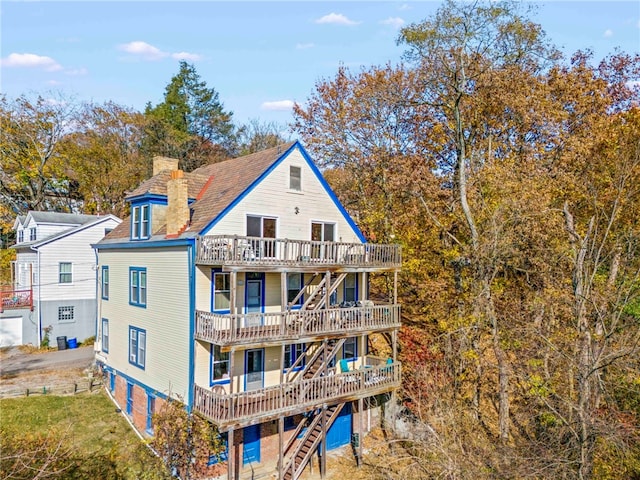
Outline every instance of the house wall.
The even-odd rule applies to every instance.
[[[277,218],[276,237],[292,239],[307,240],[311,239],[311,221],[336,222],[335,237],[337,241],[350,242],[360,242],[356,233],[352,228],[315,175],[300,152],[296,148],[284,160],[228,213],[216,224],[203,234],[218,235],[246,235],[246,214]],[[301,167],[302,177],[302,192],[289,191],[289,169],[291,165]],[[299,213],[295,214],[295,207],[299,208]]]
[[[16,268],[14,280],[16,289],[28,289],[33,285],[38,285],[37,264],[37,253],[33,251],[27,251],[23,250],[16,253]]]
[[[56,347],[56,337],[63,336],[70,338],[76,338],[79,343],[96,334],[96,301],[94,297],[90,299],[50,300],[39,302],[40,313],[43,328],[51,326],[52,328],[49,334],[50,346]],[[73,307],[73,320],[59,319],[59,307]]]
[[[134,379],[144,385],[167,395],[176,395],[187,401],[188,397],[190,354],[190,314],[188,256],[186,245],[177,247],[106,250],[99,251],[99,272],[102,266],[109,266],[110,284],[109,300],[101,300],[98,317],[109,320],[109,351],[100,354],[106,365]],[[146,267],[147,287],[147,303],[145,308],[129,304],[129,267]],[[129,326],[146,330],[146,363],[144,369],[129,363]],[[99,348],[103,351],[100,333],[97,338]],[[101,320],[98,324],[101,330]]]

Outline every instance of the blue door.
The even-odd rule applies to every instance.
[[[245,427],[243,435],[243,464],[254,463],[260,463],[260,425],[252,425],[254,426]]]
[[[344,406],[327,433],[327,450],[331,450],[348,444],[350,443],[352,431],[352,412],[351,403],[344,404]]]

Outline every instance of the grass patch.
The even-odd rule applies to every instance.
[[[40,396],[6,399],[0,400],[0,431],[2,435],[2,445],[0,457],[0,477],[4,478],[18,467],[11,460],[12,454],[29,452],[33,454],[33,468],[40,468],[40,462],[47,457],[47,452],[51,450],[56,458],[46,466],[49,472],[58,474],[48,478],[101,478],[124,479],[134,478],[161,479],[168,478],[159,460],[153,456],[131,429],[121,414],[116,413],[114,405],[103,391],[72,396]],[[30,478],[27,476],[15,475],[10,478]],[[15,452],[16,448],[24,452]]]

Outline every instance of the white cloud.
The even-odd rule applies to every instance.
[[[62,84],[63,83],[56,80],[50,80],[46,82],[49,85],[53,86],[57,86]]]
[[[147,61],[157,61],[169,57],[175,59],[181,60],[196,61],[201,59],[201,56],[197,54],[186,52],[180,52],[172,53],[163,51],[156,47],[144,41],[133,41],[128,43],[119,45],[118,49]]]
[[[335,24],[340,25],[351,26],[356,25],[360,23],[352,20],[341,14],[331,13],[324,16],[316,20],[315,19],[315,23],[320,24]]]
[[[57,71],[62,69],[62,66],[53,59],[51,57],[38,55],[29,53],[11,53],[9,56],[0,60],[0,65],[6,67],[42,68],[47,71]]]
[[[88,70],[86,68],[82,67],[83,68],[71,69],[66,70],[63,72],[67,75],[74,76],[80,76],[88,74]]]
[[[607,29],[603,34],[604,37],[607,38],[612,37],[613,35],[613,31],[611,29]]]
[[[200,55],[192,53],[186,52],[180,52],[178,53],[173,53],[172,52],[171,57],[178,60],[197,61],[201,59],[202,58]]]
[[[397,29],[401,28],[405,23],[405,22],[402,18],[398,17],[390,17],[386,19],[379,22],[384,25],[389,25]]]
[[[411,6],[407,4],[400,5],[399,10],[403,11],[410,10],[413,8]]]
[[[313,43],[299,43],[296,45],[296,49],[301,50],[309,49],[315,47],[315,44]]]
[[[292,109],[294,105],[294,102],[290,100],[281,100],[279,101],[263,102],[260,108],[264,110],[275,111],[286,111]]]

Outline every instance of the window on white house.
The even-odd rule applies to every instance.
[[[146,332],[145,330],[129,326],[129,363],[143,369],[145,368],[146,358]]]
[[[302,287],[302,273],[287,273],[287,300],[290,304],[293,301],[300,291]],[[301,295],[295,305],[302,305],[304,295]]]
[[[229,358],[229,352],[221,352],[221,347],[217,345],[213,345],[211,349],[211,360],[212,364],[211,373],[212,374],[211,383],[218,382],[229,381],[229,367],[230,363]]]
[[[137,306],[146,307],[147,299],[147,295],[146,268],[136,267],[130,267],[130,295],[129,304]]]
[[[18,233],[18,243],[22,243],[24,240],[24,230],[19,230]]]
[[[290,190],[301,191],[301,168],[298,166],[290,166],[289,185]]]
[[[36,233],[36,229],[37,228],[34,227],[30,228],[30,241],[35,241],[37,236]]]
[[[72,262],[59,262],[59,283],[72,283]]]
[[[222,272],[214,272],[214,300],[213,311],[229,311],[230,307],[230,274]]]
[[[344,296],[343,300],[346,302],[352,302],[356,301],[356,273],[351,273],[346,276],[344,283]]]
[[[285,345],[284,368],[287,369],[291,368],[299,357],[304,354],[305,348],[304,342],[299,344],[291,344]],[[302,360],[300,364],[297,365],[296,369],[304,367],[304,360]]]
[[[103,318],[102,321],[102,351],[106,353],[108,353],[109,349],[109,323],[108,319]]]
[[[74,316],[74,306],[59,306],[58,309],[58,321],[61,323],[69,323],[75,321]]]
[[[102,299],[108,300],[109,296],[109,267],[107,266],[102,266],[102,277],[101,281],[102,291]]]
[[[346,339],[343,345],[343,359],[352,360],[357,357],[357,337],[351,337]]]
[[[312,222],[311,237],[311,241],[335,241],[335,223],[316,222]]]

